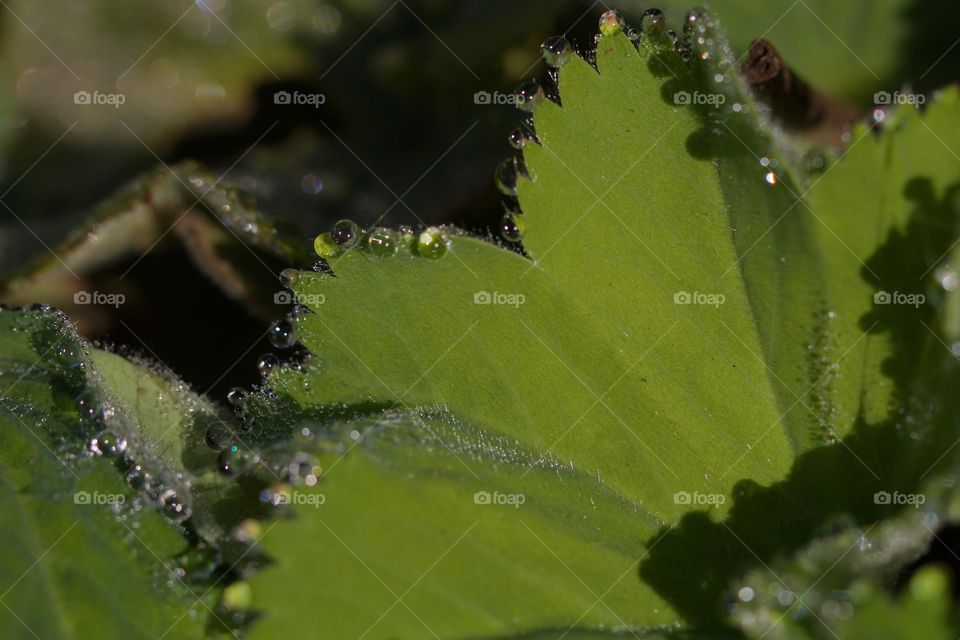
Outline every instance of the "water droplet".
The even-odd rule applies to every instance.
[[[627,29],[626,34],[629,40],[635,43],[639,41],[641,37],[641,31],[635,27],[632,26]]]
[[[337,222],[334,226],[330,234],[334,244],[344,250],[350,249],[354,247],[358,244],[360,237],[360,230],[358,225],[353,221],[344,219]]]
[[[88,448],[95,455],[110,457],[118,455],[126,449],[127,444],[124,439],[109,431],[104,431],[89,441]]]
[[[508,242],[514,243],[519,242],[522,238],[522,221],[512,213],[507,212],[502,218],[500,228],[500,234],[502,238]]]
[[[316,236],[314,243],[314,249],[318,256],[325,258],[331,258],[336,256],[340,253],[340,249],[333,239],[332,234],[328,233],[324,233]]]
[[[556,68],[560,68],[568,62],[571,54],[571,48],[565,37],[561,36],[552,36],[544,41],[541,46],[541,53],[546,63],[550,66]]]
[[[654,8],[645,10],[641,17],[641,27],[643,31],[652,30],[658,31],[663,29],[665,22],[665,17],[662,10]]]
[[[192,511],[185,501],[178,498],[176,491],[172,489],[168,489],[161,494],[159,501],[162,513],[170,520],[175,523],[182,523],[192,515]]]
[[[85,390],[77,397],[76,404],[77,409],[80,416],[81,420],[93,420],[97,416],[98,410],[98,404],[93,394],[90,390]]]
[[[225,424],[221,422],[216,422],[208,426],[205,435],[205,441],[208,446],[215,451],[221,451],[229,442],[233,436],[231,429]]]
[[[367,237],[367,247],[372,254],[379,257],[389,257],[395,255],[399,249],[399,241],[396,235],[391,229],[379,228],[370,232]]]
[[[234,387],[228,391],[226,398],[230,404],[237,407],[241,406],[248,396],[248,392],[240,387]]]
[[[418,255],[432,259],[438,259],[444,256],[449,248],[450,242],[445,231],[437,227],[429,227],[422,232],[418,237],[416,247]]]
[[[72,368],[78,366],[80,363],[80,358],[75,349],[71,346],[60,346],[56,352],[56,358],[60,365],[66,368]]]
[[[288,463],[284,471],[284,480],[295,486],[300,485],[315,486],[322,473],[322,469],[318,461],[313,457],[304,453],[298,453],[291,462]]]
[[[259,372],[265,379],[273,370],[279,366],[279,359],[275,354],[269,353],[261,356],[258,361],[257,366]]]
[[[501,193],[510,196],[516,196],[518,192],[517,189],[517,165],[515,157],[511,157],[504,160],[498,167],[495,173],[496,184]]]
[[[542,88],[537,82],[531,81],[520,86],[516,91],[516,106],[520,109],[527,112],[531,112],[544,101],[545,95]]]
[[[321,193],[324,187],[322,179],[318,176],[309,172],[302,178],[301,187],[307,194],[314,195]]]
[[[518,128],[509,134],[508,139],[510,144],[514,149],[519,150],[523,149],[527,141],[527,137],[522,130]]]
[[[602,14],[599,23],[600,33],[604,36],[613,36],[619,34],[623,29],[623,20],[616,10],[608,10]]]
[[[132,464],[125,474],[127,483],[134,489],[140,491],[144,491],[150,489],[152,478],[143,468],[141,464]]]
[[[279,280],[284,286],[291,287],[297,284],[299,277],[299,273],[296,269],[290,268],[282,270],[279,276]]]
[[[952,291],[956,290],[960,281],[955,271],[948,265],[942,265],[935,270],[934,275],[936,280],[945,291]]]
[[[537,182],[537,176],[533,171],[529,169],[522,157],[517,157],[515,160],[517,174],[533,182]]]
[[[281,320],[273,323],[269,329],[268,336],[271,343],[274,347],[282,349],[290,348],[295,344],[297,339],[293,327],[289,321]]]
[[[776,174],[772,171],[770,171],[765,174],[764,179],[768,184],[773,185],[777,184],[778,180]]]
[[[702,34],[706,32],[706,27],[705,23],[706,19],[705,15],[701,10],[695,9],[686,14],[683,30],[686,35],[691,35],[695,33],[699,33]]]
[[[240,448],[238,444],[234,443],[223,449],[218,457],[218,470],[222,475],[229,476],[234,476],[241,471],[247,458]]]

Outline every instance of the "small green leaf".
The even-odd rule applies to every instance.
[[[4,312],[0,314],[0,461],[0,538],[4,551],[0,565],[0,635],[4,638],[131,638],[135,637],[202,638],[216,592],[189,586],[175,570],[180,566],[177,556],[188,547],[184,538],[143,496],[124,481],[120,455],[90,455],[87,434],[93,426],[78,413],[75,400],[86,390],[89,359],[64,315],[47,312]]]

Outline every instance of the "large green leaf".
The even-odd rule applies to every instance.
[[[273,369],[268,391],[247,401],[261,445],[296,438],[283,451],[316,454],[327,478],[314,488],[275,487],[267,499],[290,498],[297,518],[279,523],[262,543],[277,563],[253,580],[256,604],[265,614],[253,637],[268,637],[307,625],[333,637],[503,637],[550,629],[609,629],[642,632],[725,629],[722,594],[748,568],[801,545],[836,512],[851,512],[855,521],[872,521],[885,513],[871,498],[876,490],[909,490],[933,467],[956,433],[952,394],[958,371],[938,339],[937,296],[928,273],[956,237],[953,186],[960,174],[948,150],[931,145],[932,133],[960,145],[949,122],[957,117],[957,93],[942,96],[924,117],[900,109],[880,139],[861,126],[841,159],[812,159],[812,172],[775,148],[776,137],[732,72],[733,59],[714,26],[701,16],[691,26],[705,43],[685,65],[656,31],[647,31],[636,50],[620,32],[601,38],[596,56],[599,73],[576,57],[558,73],[563,108],[546,101],[533,113],[540,144],[527,143],[519,194],[526,224],[525,257],[472,238],[454,236],[448,256],[434,262],[410,235],[394,258],[352,248],[329,261],[335,276],[301,272],[293,288],[311,312],[295,316],[296,335],[315,356],[303,368]],[[476,491],[525,496],[518,510],[472,502]],[[874,304],[879,291],[929,295],[922,306]],[[692,107],[678,104],[680,91],[694,97]]]

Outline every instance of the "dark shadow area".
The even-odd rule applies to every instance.
[[[960,81],[960,45],[956,44],[959,36],[957,28],[960,23],[960,2],[930,2],[926,0],[915,0],[904,11],[902,19],[906,25],[905,32],[909,35],[899,49],[904,53],[900,67],[892,77],[912,84],[915,90],[926,93]]]
[[[95,337],[109,343],[125,345],[151,359],[159,360],[188,382],[196,392],[221,399],[231,387],[247,385],[257,374],[256,360],[265,352],[274,350],[266,335],[267,323],[249,313],[237,302],[231,299],[207,277],[200,273],[184,251],[169,246],[155,250],[142,259],[123,281],[131,280],[125,286],[138,293],[129,297],[127,302],[110,311],[104,330]],[[117,274],[126,271],[128,263],[118,265],[116,271],[99,275],[99,282],[113,282]],[[281,318],[290,308],[277,306],[277,319]],[[279,291],[283,288],[274,279],[274,290]],[[93,278],[95,290],[98,278]],[[108,284],[103,290],[112,290]]]
[[[935,309],[929,300],[924,306],[877,304],[859,322],[872,334],[888,336],[893,349],[882,368],[894,389],[888,420],[869,424],[860,414],[851,433],[839,443],[810,450],[797,458],[787,478],[767,488],[745,479],[733,486],[733,505],[724,521],[715,523],[706,512],[687,513],[675,527],[663,530],[646,542],[652,549],[639,568],[639,577],[666,599],[694,626],[724,625],[723,597],[744,572],[798,550],[814,537],[830,532],[838,522],[865,525],[891,515],[900,507],[876,503],[874,494],[879,491],[917,493],[925,486],[922,478],[954,441],[958,433],[957,388],[960,378],[955,359],[920,323],[936,328]],[[880,249],[867,262],[861,277],[875,287],[874,272],[887,292],[913,293],[930,281],[919,279],[935,258],[947,250],[955,238],[952,201],[960,186],[955,184],[937,199],[929,179],[915,179],[905,186],[905,195],[914,203],[910,220],[903,230],[893,229]],[[937,384],[948,403],[932,407],[926,399],[929,387]],[[920,379],[920,372],[933,372],[931,379]],[[947,458],[936,463],[940,469],[951,461]]]
[[[903,568],[897,577],[893,587],[896,592],[900,593],[909,583],[918,570],[929,565],[936,565],[944,568],[949,572],[951,579],[952,594],[955,599],[960,598],[960,561],[956,560],[960,552],[960,526],[953,524],[944,527],[937,531],[928,551],[923,556]]]

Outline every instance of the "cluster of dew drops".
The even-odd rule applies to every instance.
[[[364,230],[352,220],[344,219],[335,223],[330,232],[320,234],[315,238],[314,249],[317,255],[326,260],[336,258],[348,251],[358,249],[363,252],[377,257],[384,258],[395,256],[403,250],[413,255],[431,259],[441,259],[453,245],[448,232],[444,228],[433,226],[425,228],[418,233],[413,227],[405,225],[396,230],[383,227],[376,227]]]
[[[704,12],[697,10],[688,13],[683,25],[684,38],[679,37],[675,31],[666,27],[664,12],[658,9],[648,9],[641,15],[640,28],[628,25],[616,10],[608,10],[600,17],[600,32],[595,35],[595,44],[599,43],[604,35],[613,35],[622,32],[637,46],[643,34],[665,38],[684,61],[689,61],[695,56],[704,61],[717,57],[716,48],[718,44],[708,31],[709,22]],[[549,67],[548,76],[550,80],[547,91],[536,81],[525,82],[515,92],[514,105],[530,115],[547,98],[559,103],[559,95],[556,89],[559,71],[574,55],[573,48],[564,36],[553,36],[546,39],[540,47],[542,57]],[[512,199],[500,223],[500,236],[510,243],[520,242],[524,231],[522,213],[516,203],[520,178],[536,182],[536,176],[526,165],[521,154],[503,160],[495,171],[495,182],[500,192]],[[530,141],[540,144],[531,115],[520,126],[509,134],[508,141],[512,148],[521,152]],[[764,156],[759,160],[764,183],[773,186],[780,182],[777,158]],[[812,150],[806,160],[809,170],[818,171],[824,169],[825,159],[819,150]],[[750,107],[738,102],[730,106],[733,112],[746,113]],[[596,68],[596,49],[584,55],[587,62]],[[721,84],[727,79],[723,74],[717,74],[714,80]]]

